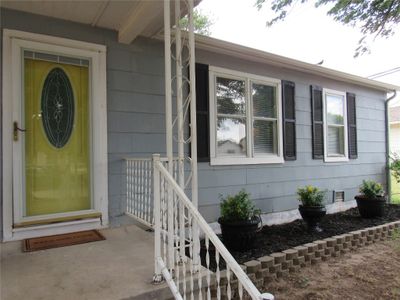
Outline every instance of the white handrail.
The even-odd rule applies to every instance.
[[[177,196],[176,198],[188,211],[196,223],[198,228],[200,228],[208,239],[214,246],[220,255],[225,261],[230,270],[234,273],[243,287],[251,297],[253,299],[275,299],[271,294],[261,294],[236,261],[217,236],[212,229],[201,215],[197,209],[192,203],[168,171],[159,160],[159,156],[155,155],[153,157],[155,188],[155,206],[157,210],[155,224],[155,231],[156,247],[155,251],[156,255],[156,265],[161,258],[160,242],[161,238],[161,222],[160,222],[162,211],[160,203],[160,191],[158,190],[159,186],[156,181],[163,179],[167,184],[169,189],[173,190],[173,193]],[[160,272],[161,265],[158,268],[156,266],[156,272]],[[171,212],[168,212],[168,216],[171,217]],[[169,245],[169,248],[173,245]]]

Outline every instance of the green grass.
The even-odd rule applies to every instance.
[[[398,183],[397,182],[393,176],[391,176],[391,197],[392,203],[396,204],[400,204],[400,184]]]

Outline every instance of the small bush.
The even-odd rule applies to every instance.
[[[400,183],[400,156],[397,154],[393,154],[395,155],[391,156],[390,170],[391,170],[393,175],[397,182],[398,183]]]
[[[305,206],[313,206],[311,207],[319,206],[323,206],[324,204],[323,202],[325,193],[317,188],[310,185],[309,185],[302,188],[298,188],[297,192],[298,198],[298,199],[304,207]]]
[[[381,184],[376,182],[372,180],[363,180],[363,181],[360,187],[359,188],[360,193],[366,197],[367,198],[371,198],[369,199],[375,198],[379,196],[383,196],[384,193],[383,188]]]
[[[229,195],[224,198],[220,197],[222,201],[220,205],[221,213],[221,219],[226,222],[230,222],[251,220],[255,216],[259,215],[262,212],[258,209],[256,209],[253,203],[250,198],[250,194],[243,189],[235,195]]]

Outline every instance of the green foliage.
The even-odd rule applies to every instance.
[[[383,196],[383,188],[381,184],[376,182],[372,180],[363,180],[363,181],[360,187],[359,188],[360,193],[366,197],[372,199],[377,197],[378,196]]]
[[[368,46],[366,41],[368,36],[381,37],[389,37],[395,32],[397,25],[400,21],[400,0],[314,0],[316,7],[329,4],[334,6],[328,11],[328,15],[332,16],[334,20],[346,25],[354,26],[359,25],[363,36],[360,40],[354,56],[356,57],[368,51]],[[276,15],[266,23],[268,27],[279,21],[284,20],[294,4],[299,3],[303,4],[309,0],[256,0],[255,6],[259,9],[267,2]]]
[[[210,19],[210,17],[206,15],[198,9],[194,9],[193,17],[194,27],[194,32],[198,34],[207,36],[211,35],[210,27],[212,26],[214,22]],[[187,16],[186,16],[182,18],[180,22],[180,26],[183,28],[188,28],[189,26],[189,21]]]
[[[221,213],[221,218],[223,221],[230,222],[251,220],[255,216],[260,214],[262,212],[258,209],[256,209],[253,203],[250,198],[250,194],[243,189],[235,195],[229,195],[224,198],[220,197],[222,201],[220,205]]]
[[[393,175],[397,182],[398,183],[400,183],[400,159],[399,155],[396,154],[391,157],[390,171],[391,170]]]
[[[316,187],[314,187],[310,185],[309,185],[302,188],[298,188],[297,192],[298,198],[298,199],[304,207],[305,206],[313,206],[311,207],[318,206],[323,206],[324,204],[323,205],[324,196],[325,192],[320,190]]]

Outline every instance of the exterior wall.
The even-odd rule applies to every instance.
[[[391,124],[390,127],[390,149],[391,153],[395,153],[400,154],[400,124]]]
[[[353,200],[363,179],[373,179],[385,184],[385,108],[384,104],[385,94],[369,89],[277,67],[250,62],[235,58],[199,50],[196,54],[196,61],[202,63],[225,68],[274,78],[294,81],[296,85],[296,122],[297,144],[297,160],[278,165],[211,166],[206,163],[199,163],[199,199],[201,213],[206,216],[209,221],[215,221],[219,214],[219,202],[218,195],[234,194],[244,187],[249,193],[263,212],[276,212],[294,209],[298,206],[296,191],[298,187],[311,184],[328,191],[327,203],[333,203],[333,190],[344,190],[346,201]],[[325,163],[321,160],[312,160],[312,141],[310,84],[346,92],[356,93],[357,113],[358,159],[337,163]]]
[[[157,152],[161,154],[165,152],[164,89],[164,70],[163,45],[159,42],[140,38],[130,45],[122,45],[117,42],[117,35],[115,31],[100,29],[76,23],[20,12],[5,9],[1,9],[1,29],[12,29],[107,45],[107,81],[108,165],[109,213],[111,217],[120,216],[125,210],[126,189],[124,165],[123,158],[128,156],[143,157],[148,157]]]
[[[384,182],[385,152],[385,130],[384,93],[270,66],[258,64],[202,51],[197,51],[197,61],[203,63],[280,79],[293,80],[296,84],[297,144],[297,160],[278,165],[224,166],[211,166],[207,163],[199,163],[199,202],[200,210],[208,221],[215,221],[219,214],[219,194],[231,194],[245,188],[251,193],[257,204],[264,212],[273,212],[293,209],[297,207],[296,188],[309,183],[330,191],[328,201],[332,201],[331,190],[346,190],[346,200],[352,200],[362,179],[373,179]],[[109,212],[111,217],[120,216],[125,210],[125,175],[123,158],[128,156],[139,157],[148,157],[153,153],[164,153],[165,149],[163,55],[163,44],[149,39],[139,38],[130,45],[117,44],[117,33],[80,24],[29,14],[2,9],[1,14],[1,27],[103,44],[107,46],[107,78],[108,130]],[[357,93],[357,115],[359,158],[345,163],[324,163],[320,160],[311,160],[311,116],[309,84],[316,84],[329,88]]]

